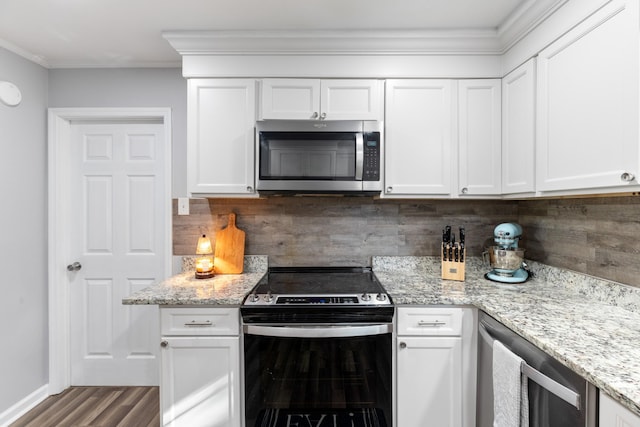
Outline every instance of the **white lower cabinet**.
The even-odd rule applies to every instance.
[[[640,427],[640,417],[635,414],[601,391],[599,394],[599,427]]]
[[[174,427],[241,427],[240,363],[239,316],[238,309],[216,308],[207,309],[195,308],[162,308],[161,313],[161,328],[163,332],[161,344],[161,378],[160,389],[162,425]],[[201,334],[208,329],[215,329],[217,334],[226,334],[212,337]],[[183,328],[176,328],[176,319],[182,322]],[[171,330],[174,335],[167,335]],[[218,320],[221,324],[215,327]]]
[[[471,427],[475,424],[476,349],[475,320],[477,316],[474,308],[462,308],[398,307],[396,362],[396,427],[421,427],[426,425],[456,427],[464,426]]]

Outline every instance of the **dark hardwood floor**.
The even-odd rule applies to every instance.
[[[72,427],[160,427],[159,406],[159,392],[158,387],[72,387],[57,395],[49,397],[11,425],[9,427]]]

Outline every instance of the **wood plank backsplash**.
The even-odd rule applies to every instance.
[[[438,255],[444,226],[450,224],[456,233],[459,226],[466,227],[468,256],[480,256],[485,240],[491,237],[496,223],[517,220],[517,201],[406,200],[400,201],[359,197],[271,197],[258,199],[190,199],[190,216],[177,216],[177,200],[173,200],[173,255],[190,255],[194,253],[198,236],[204,233],[215,239],[215,232],[226,225],[228,213],[237,213],[237,227],[246,231],[245,254],[269,255],[270,266],[290,266],[371,265],[371,255]]]
[[[616,197],[598,197],[579,199],[552,199],[519,201],[518,218],[524,230],[523,246],[527,249],[524,257],[557,267],[565,268],[598,277],[640,287],[640,198],[633,195]]]
[[[279,266],[328,265],[370,265],[372,255],[406,255],[433,256],[438,254],[442,228],[449,223],[455,231],[462,224],[467,230],[468,256],[480,256],[483,248],[492,235],[494,226],[500,222],[515,221],[523,225],[524,235],[521,245],[526,249],[525,258],[583,273],[640,287],[640,198],[636,196],[563,199],[540,199],[521,201],[466,200],[395,200],[364,198],[316,197],[276,197],[256,199],[191,199],[189,216],[177,216],[177,200],[173,200],[173,255],[193,255],[199,234],[205,233],[214,238],[216,231],[226,226],[228,212],[237,213],[237,226],[246,232],[245,254],[269,255],[271,265]]]

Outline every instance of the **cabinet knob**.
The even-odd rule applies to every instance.
[[[327,114],[324,112],[323,112],[320,117],[320,120],[322,120],[326,119]]]
[[[252,186],[247,186],[247,192],[252,192],[253,190]]]
[[[168,346],[168,342],[166,340],[162,340],[164,341],[161,341],[160,345],[162,348],[166,348]]]
[[[634,174],[626,172],[625,172],[621,174],[621,180],[625,182],[630,182],[634,180],[635,178]]]
[[[468,193],[468,189],[469,188],[465,187],[461,189],[461,193],[463,194],[467,194]]]
[[[317,119],[318,117],[318,112],[314,112],[311,117],[311,119]]]
[[[390,186],[388,187],[387,187],[386,191],[387,193],[391,193],[393,190],[394,189]]]
[[[399,345],[399,346],[401,349],[405,349],[407,346],[408,345],[404,342],[400,342]]]

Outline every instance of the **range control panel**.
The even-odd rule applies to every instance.
[[[262,294],[252,293],[246,297],[243,305],[248,306],[283,305],[379,305],[391,305],[391,301],[385,293],[368,293],[357,295],[308,295],[304,296],[298,295],[284,295]]]

